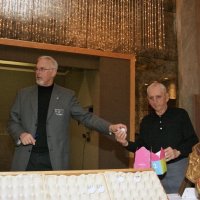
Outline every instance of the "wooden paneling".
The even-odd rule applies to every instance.
[[[5,134],[1,135],[0,133],[0,171],[9,171],[10,169],[11,164],[12,160],[12,158],[14,150],[14,144],[12,138],[8,135]]]
[[[132,70],[130,65],[130,61],[126,60],[117,59],[109,58],[101,58],[99,67],[100,75],[100,115],[109,121],[113,123],[123,123],[127,125],[128,129],[129,139],[131,135],[133,141],[134,137],[134,124],[132,120],[135,115],[135,110],[132,104],[134,103],[130,98],[131,94],[134,94],[134,90],[132,86],[134,82],[132,75]],[[120,144],[116,142],[114,137],[107,137],[100,135],[99,142],[100,149],[99,152],[99,166],[101,169],[108,168],[124,168],[129,166],[129,162],[128,153]]]

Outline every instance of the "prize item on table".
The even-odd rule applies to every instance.
[[[136,169],[142,169],[149,168],[153,168],[157,175],[162,175],[166,173],[167,171],[167,167],[164,150],[161,147],[161,150],[159,152],[155,153],[151,152],[144,147],[142,147],[136,151],[135,154],[135,159],[133,167]]]

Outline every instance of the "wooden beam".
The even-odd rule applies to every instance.
[[[51,44],[34,42],[26,41],[11,39],[0,38],[0,45],[4,45],[11,46],[26,48],[34,49],[38,49],[54,51],[59,52],[64,52],[76,54],[90,55],[94,56],[103,57],[108,57],[124,59],[128,59],[128,60],[134,57],[134,55],[130,54],[115,53],[113,52],[105,51],[90,49],[75,47],[60,45]]]

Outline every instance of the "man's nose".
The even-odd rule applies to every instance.
[[[153,97],[152,100],[153,102],[157,102],[158,99],[155,97]]]
[[[41,73],[42,71],[40,69],[36,69],[35,72],[37,74]]]

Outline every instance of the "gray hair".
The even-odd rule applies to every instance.
[[[45,59],[51,62],[53,66],[57,71],[58,67],[58,64],[56,60],[52,57],[51,56],[47,56],[43,55],[45,56],[41,56],[36,60],[39,61],[41,59]]]
[[[167,93],[167,90],[165,85],[159,82],[155,81],[154,82],[150,84],[147,88],[147,96],[148,94],[150,89],[154,87],[158,87],[156,86],[160,87],[161,90],[165,93]]]

